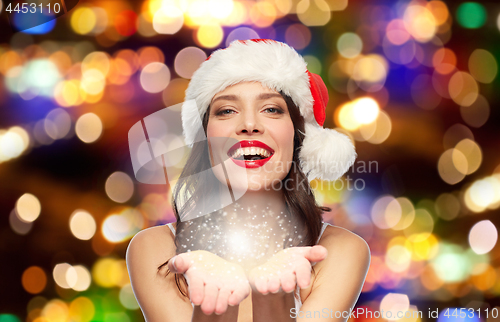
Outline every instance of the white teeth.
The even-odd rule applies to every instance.
[[[267,158],[267,157],[271,156],[271,153],[265,149],[261,148],[249,147],[245,147],[247,148],[240,148],[235,150],[231,156],[232,158],[236,158],[242,155],[259,155],[263,156]]]

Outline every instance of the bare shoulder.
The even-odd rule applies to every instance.
[[[358,275],[366,275],[371,259],[371,255],[369,246],[365,240],[360,236],[342,227],[328,225],[323,234],[319,244],[323,246],[329,251],[326,259],[315,266],[318,270],[318,277],[323,274],[329,275],[333,269],[340,269],[340,262],[346,270],[352,269],[360,273]]]
[[[165,225],[161,226],[156,226],[145,229],[136,234],[131,240],[127,249],[127,263],[136,259],[139,260],[152,256],[158,263],[160,265],[170,258],[175,255],[175,250],[174,237],[169,228]]]
[[[144,230],[136,234],[129,244],[127,250],[126,259],[128,271],[135,296],[145,317],[146,321],[150,322],[179,321],[191,321],[192,307],[188,298],[182,296],[176,286],[174,274],[169,274],[166,265],[159,269],[158,267],[174,256],[176,252],[173,234],[167,226],[156,226]]]
[[[344,228],[335,226],[328,225],[325,230],[319,244],[326,248],[331,257],[342,256],[344,257],[362,260],[368,260],[369,264],[370,254],[370,248],[364,239],[360,236]]]

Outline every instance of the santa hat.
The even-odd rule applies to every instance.
[[[246,81],[257,81],[269,88],[283,93],[291,98],[298,108],[305,121],[305,137],[299,156],[301,169],[307,176],[309,180],[317,178],[325,180],[335,180],[341,177],[350,167],[354,162],[356,154],[353,144],[349,137],[332,129],[326,129],[322,127],[325,119],[325,111],[328,100],[328,91],[321,77],[308,71],[304,59],[292,48],[287,44],[267,39],[254,39],[242,41],[237,40],[231,43],[229,47],[215,51],[199,68],[193,75],[186,92],[186,101],[195,100],[196,104],[184,104],[182,108],[182,120],[186,145],[193,145],[200,122],[215,94],[234,84]]]

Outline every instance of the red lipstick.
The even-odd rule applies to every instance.
[[[265,164],[271,159],[274,154],[274,150],[262,142],[255,140],[245,140],[239,142],[235,144],[229,149],[227,154],[236,165],[246,168],[256,168],[261,167]],[[265,150],[270,153],[270,156],[266,158],[258,160],[241,160],[235,159],[231,157],[236,150],[240,148],[250,148],[252,147],[257,148],[261,148]]]

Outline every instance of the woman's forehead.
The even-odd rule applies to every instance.
[[[282,97],[275,89],[271,89],[264,85],[259,82],[242,82],[227,87],[223,90],[214,95],[212,99],[212,104],[218,97],[227,97],[234,96],[243,97],[247,96],[262,97]],[[276,93],[278,95],[272,95]]]

